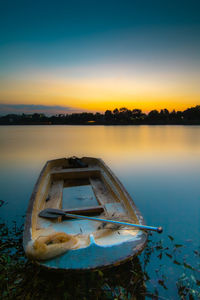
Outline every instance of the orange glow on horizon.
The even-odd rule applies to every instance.
[[[108,109],[113,110],[116,108],[125,107],[129,109],[137,108],[145,112],[155,109],[159,110],[166,108],[169,110],[183,110],[189,107],[199,105],[200,101],[200,92],[196,80],[191,80],[187,83],[185,78],[178,82],[151,77],[139,76],[141,77],[133,76],[130,78],[70,78],[47,77],[43,77],[35,78],[21,78],[4,79],[0,85],[0,103],[5,104],[29,104],[53,106],[56,105],[70,107],[80,110],[97,112],[95,111],[103,112]]]

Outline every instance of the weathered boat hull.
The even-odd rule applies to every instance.
[[[74,209],[74,201],[71,200],[74,196],[73,186],[79,186],[79,192],[83,192],[81,187],[87,187],[91,186],[92,191],[94,195],[79,197],[75,199],[83,208],[93,201],[92,205],[104,206],[104,212],[101,216],[110,218],[115,213],[119,218],[126,215],[128,219],[135,223],[143,225],[144,221],[142,216],[130,196],[117,178],[101,159],[83,157],[80,161],[72,158],[48,161],[44,167],[38,179],[32,194],[27,211],[23,240],[24,250],[28,256],[28,245],[37,239],[53,232],[63,232],[68,235],[76,237],[78,241],[78,246],[70,248],[60,255],[56,255],[48,259],[34,259],[37,263],[47,268],[61,270],[69,270],[82,271],[115,266],[130,259],[141,252],[145,247],[147,240],[147,232],[143,230],[123,228],[111,228],[101,227],[99,230],[100,223],[87,220],[60,220],[54,221],[41,218],[38,215],[41,210],[45,208],[51,207],[67,209]],[[65,188],[67,196],[67,202],[64,198],[63,188]]]

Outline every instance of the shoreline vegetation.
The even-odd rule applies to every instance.
[[[93,113],[85,112],[81,113],[63,114],[59,114],[48,116],[42,113],[24,114],[9,114],[4,116],[0,116],[0,125],[200,125],[200,105],[189,108],[183,111],[176,111],[174,110],[170,112],[166,109],[157,110],[153,110],[146,114],[139,109],[130,110],[124,107],[119,109],[117,108],[112,111],[110,110],[106,110],[105,113]]]

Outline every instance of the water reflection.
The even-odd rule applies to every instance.
[[[2,171],[0,175],[1,183],[1,193],[0,197],[8,202],[8,213],[16,211],[20,214],[20,208],[24,212],[27,206],[27,202],[32,190],[33,186],[42,167],[47,160],[69,156],[92,156],[101,157],[114,171],[124,184],[144,215],[147,222],[160,224],[165,223],[169,226],[175,222],[181,232],[185,230],[189,234],[188,228],[194,227],[194,232],[200,229],[198,221],[199,213],[198,205],[200,196],[198,180],[200,173],[200,127],[195,126],[95,126],[0,126],[0,163]],[[186,228],[180,226],[187,220],[190,225]],[[176,219],[168,221],[168,213]],[[17,204],[13,210],[13,203]],[[189,222],[192,214],[192,222]]]
[[[168,240],[168,235],[172,235],[177,240],[184,245],[183,251],[187,257],[199,246],[200,218],[200,191],[199,187],[200,169],[200,126],[86,126],[0,126],[0,198],[8,203],[2,208],[1,212],[6,220],[20,219],[25,213],[32,190],[41,168],[47,160],[61,157],[74,156],[88,156],[101,157],[111,168],[123,183],[144,216],[147,224],[156,226],[160,225],[164,226],[163,241]],[[174,274],[168,266],[168,262],[166,259],[166,275],[174,280]],[[149,274],[153,276],[154,272],[154,265],[160,263],[151,260]],[[162,237],[154,235],[154,240]],[[189,239],[192,243],[186,243]],[[167,291],[173,295],[173,291]]]
[[[139,162],[142,165],[152,160],[161,163],[165,163],[172,160],[172,162],[182,159],[183,161],[187,158],[191,161],[199,155],[200,149],[200,127],[188,126],[136,126],[90,126],[15,126],[1,126],[0,131],[1,153],[1,163],[6,163],[8,161],[14,164],[33,164],[57,157],[64,157],[73,155],[82,156],[88,155],[101,157],[114,163],[129,162],[130,158],[135,163]]]

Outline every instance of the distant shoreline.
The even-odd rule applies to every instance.
[[[23,124],[0,124],[1,128],[3,126],[40,126],[85,126],[89,127],[102,126],[108,126],[106,127],[113,126],[131,126],[135,127],[133,126],[200,126],[200,121],[197,123],[187,123],[167,124],[155,123],[157,124],[150,124],[146,123],[142,124],[97,124],[99,123],[93,124],[43,124],[45,123],[39,124],[29,124],[31,123]]]
[[[169,112],[166,108],[159,111],[155,110],[150,111],[148,114],[143,113],[140,109],[136,109],[130,110],[126,108],[122,108],[113,110],[114,111],[107,110],[103,113],[89,113],[85,112],[83,113],[63,114],[48,116],[42,113],[26,114],[9,114],[4,116],[0,116],[0,125],[84,125],[91,126],[102,125],[106,126],[133,125],[200,125],[200,105],[189,108],[183,111],[175,111]]]

